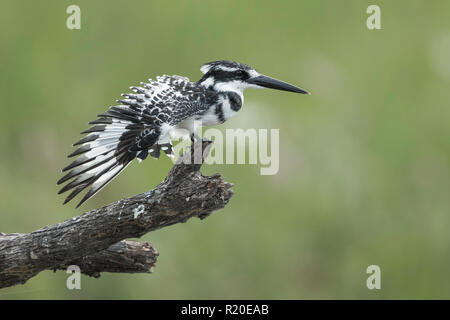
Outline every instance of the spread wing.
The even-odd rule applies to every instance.
[[[78,207],[94,195],[126,168],[133,159],[144,160],[149,153],[153,156],[159,156],[159,147],[157,143],[161,133],[161,128],[163,124],[173,125],[205,110],[204,95],[200,88],[186,78],[178,76],[169,76],[165,75],[136,87],[130,87],[135,92],[131,94],[121,94],[125,98],[117,101],[120,105],[112,106],[105,112],[99,115],[97,120],[90,122],[92,127],[82,132],[85,136],[73,145],[79,147],[67,157],[78,157],[61,171],[68,172],[56,183],[61,184],[66,183],[58,193],[62,193],[72,190],[65,200],[64,205],[85,189],[90,188],[76,207]]]

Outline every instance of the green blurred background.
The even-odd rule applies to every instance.
[[[234,185],[235,194],[228,206],[203,221],[197,219],[143,236],[161,252],[155,271],[152,275],[104,274],[99,280],[82,276],[81,290],[66,290],[67,273],[46,271],[22,285],[0,290],[0,299],[34,298],[51,299],[128,299],[241,298],[298,299],[450,298],[450,107],[450,3],[445,1],[335,1],[331,0],[287,1],[34,1],[2,0],[0,4],[0,108],[0,232],[28,232],[151,188],[163,179],[173,163],[167,158],[134,164],[82,208],[74,210],[74,203],[62,207],[63,196],[57,196],[56,182],[78,135],[97,114],[102,112],[132,85],[161,74],[179,74],[198,80],[202,63],[223,58],[248,63],[261,72],[298,85],[313,92],[310,97],[268,90],[247,90],[245,105],[237,116],[218,128],[280,128],[280,170],[276,176],[260,176],[258,165],[212,165],[203,167],[204,174],[220,173]],[[382,31],[366,29],[366,7],[372,3],[381,6]],[[66,7],[72,3],[81,6],[81,30],[66,29]],[[381,266],[382,290],[366,289],[366,268],[373,264]]]

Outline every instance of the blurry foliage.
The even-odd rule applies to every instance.
[[[3,0],[0,5],[0,106],[0,232],[28,232],[155,186],[172,166],[167,158],[136,163],[78,211],[72,204],[62,207],[63,198],[57,195],[56,182],[78,133],[133,85],[161,74],[181,74],[197,81],[201,64],[212,60],[227,59],[248,63],[262,72],[309,89],[311,97],[267,90],[248,90],[245,105],[237,116],[218,128],[280,128],[280,172],[275,176],[261,176],[256,165],[212,165],[202,169],[207,174],[218,172],[235,185],[235,194],[228,207],[206,219],[164,229],[144,236],[162,252],[153,275],[104,274],[100,279],[83,278],[80,292],[65,289],[66,273],[46,271],[22,286],[0,290],[0,299],[21,298],[115,298],[119,299],[194,298],[449,298],[450,238],[450,110],[449,106],[450,2],[375,1],[381,7],[382,31],[366,30],[366,7],[374,1],[175,1],[29,1]],[[373,263],[382,267],[382,289],[371,291],[366,288],[366,268]],[[80,30],[66,30],[66,6],[75,3],[81,7],[82,21]]]

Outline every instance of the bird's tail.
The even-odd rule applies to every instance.
[[[67,173],[56,183],[59,185],[73,179],[63,187],[58,193],[60,194],[72,190],[72,192],[65,198],[64,204],[68,202],[86,188],[91,187],[78,204],[77,208],[83,203],[93,196],[127,167],[132,160],[137,156],[141,157],[142,149],[136,143],[143,133],[150,130],[130,114],[134,110],[123,108],[113,107],[105,113],[100,115],[99,119],[88,123],[94,125],[89,129],[81,133],[87,135],[73,145],[79,147],[67,157],[73,157],[78,156],[72,163],[65,167],[62,171]],[[146,141],[152,145],[155,141]]]

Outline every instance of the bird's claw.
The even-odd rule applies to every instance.
[[[194,134],[191,135],[191,142],[194,143],[201,141],[201,142],[205,142],[209,143],[213,142],[213,141],[207,138],[203,137],[203,138],[194,133]]]

